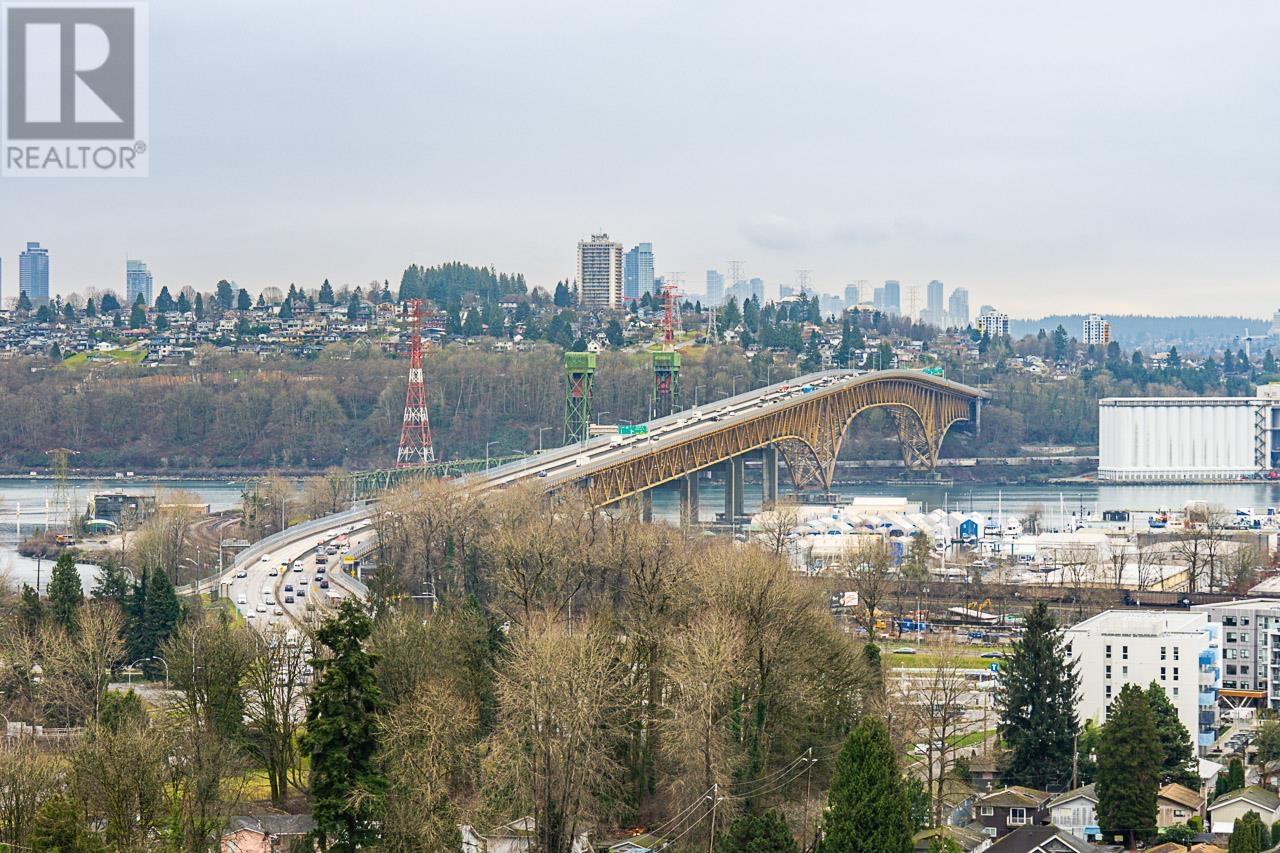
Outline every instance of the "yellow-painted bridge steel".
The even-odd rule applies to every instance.
[[[893,415],[905,463],[912,468],[933,468],[940,446],[948,430],[958,422],[973,420],[977,424],[981,401],[988,396],[974,388],[916,371],[892,370],[868,374],[853,381],[793,398],[699,435],[650,450],[639,450],[585,476],[585,487],[593,505],[604,506],[748,452],[775,444],[782,454],[797,488],[811,484],[830,489],[839,451],[851,421],[861,413],[883,406]]]

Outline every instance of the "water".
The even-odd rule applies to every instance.
[[[1056,526],[1060,509],[1070,515],[1093,515],[1112,508],[1151,512],[1161,508],[1180,509],[1188,501],[1203,500],[1232,512],[1239,507],[1261,508],[1280,505],[1280,483],[1242,482],[1210,485],[1157,485],[1107,484],[1049,485],[1025,484],[998,486],[967,484],[946,487],[923,484],[866,484],[841,486],[835,492],[843,498],[862,496],[901,496],[920,503],[925,511],[938,507],[996,515],[1002,509],[1007,518],[1023,517],[1032,507],[1040,509],[1047,525]],[[0,572],[16,585],[47,583],[52,562],[21,557],[16,550],[19,539],[16,522],[20,519],[24,536],[47,521],[46,507],[53,497],[53,481],[45,478],[0,477]],[[188,492],[217,512],[239,506],[242,485],[235,481],[150,479],[133,478],[128,480],[100,479],[69,479],[73,507],[81,513],[93,493],[120,489],[130,493]],[[724,484],[703,480],[700,489],[701,521],[710,522],[723,510]],[[653,502],[655,518],[676,522],[679,516],[678,494],[672,485],[655,490]],[[743,502],[747,515],[761,509],[760,484],[748,482]],[[87,590],[92,584],[95,566],[81,565],[81,576]]]
[[[38,560],[22,556],[17,551],[18,542],[49,521],[48,507],[53,501],[54,481],[46,478],[0,477],[0,575],[6,576],[9,582],[19,589],[24,583],[36,586],[38,578],[41,590],[48,583],[52,562],[46,559]],[[196,496],[201,503],[208,503],[212,511],[225,510],[240,505],[241,484],[222,480],[184,480],[131,478],[127,480],[103,479],[68,479],[68,486],[74,511],[79,515],[86,508],[90,497],[95,493],[120,490],[133,494],[153,494],[180,491]],[[96,566],[79,565],[82,582],[87,591],[92,585]]]
[[[1258,482],[1238,482],[1219,484],[1090,484],[1054,485],[1024,484],[998,486],[978,484],[964,484],[946,487],[926,484],[864,484],[840,486],[833,490],[843,499],[859,496],[899,496],[920,503],[925,512],[938,507],[993,516],[1002,511],[1006,517],[1020,518],[1033,508],[1040,510],[1045,522],[1054,527],[1061,511],[1068,519],[1073,515],[1095,515],[1108,510],[1130,510],[1149,513],[1162,508],[1179,510],[1189,501],[1202,500],[1231,512],[1240,507],[1259,509],[1270,506],[1280,507],[1280,483]],[[699,492],[701,520],[710,522],[724,507],[724,488],[722,483],[703,481]],[[673,487],[664,487],[655,492],[653,503],[655,517],[670,520],[678,519],[679,509],[678,495]],[[744,511],[749,515],[761,508],[760,484],[748,482],[744,496]],[[784,499],[790,492],[785,486],[780,493]]]

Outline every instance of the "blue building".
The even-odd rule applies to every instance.
[[[144,304],[149,307],[152,303],[152,276],[146,264],[139,260],[126,260],[126,289],[127,305],[132,306],[137,300],[140,294],[144,299]]]
[[[656,293],[655,284],[653,251],[651,243],[640,243],[624,254],[623,301],[636,301],[645,293]]]
[[[886,280],[883,289],[883,311],[891,315],[896,316],[901,314],[901,291],[900,282],[896,280]]]
[[[20,292],[27,294],[33,306],[47,304],[49,300],[49,254],[47,249],[40,246],[39,242],[28,242],[25,250],[20,256],[19,284]]]

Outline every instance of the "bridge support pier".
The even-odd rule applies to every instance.
[[[677,481],[679,498],[681,526],[695,526],[700,522],[699,476],[696,472],[686,475]]]
[[[738,518],[744,513],[744,457],[739,455],[725,461],[725,495],[724,514],[726,522],[732,527],[736,525]]]
[[[646,489],[639,495],[640,505],[640,513],[642,522],[647,523],[652,523],[653,519],[653,494],[652,489]]]
[[[767,445],[762,450],[762,504],[766,506],[776,503],[778,498],[778,452],[775,446]]]

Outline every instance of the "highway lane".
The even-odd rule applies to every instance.
[[[505,487],[524,482],[536,482],[542,489],[565,485],[608,466],[618,458],[654,451],[670,443],[678,443],[764,415],[797,402],[833,394],[865,377],[886,378],[921,378],[919,371],[891,370],[871,373],[849,370],[829,370],[778,383],[650,421],[647,434],[631,436],[613,435],[596,436],[585,442],[548,451],[454,481],[460,485],[481,490]],[[354,522],[349,515],[335,522],[334,527],[318,530],[278,547],[247,565],[242,565],[223,576],[223,581],[231,580],[232,594],[242,613],[268,625],[282,621],[287,624],[303,621],[297,612],[306,613],[303,605],[295,600],[294,609],[275,614],[285,582],[279,569],[301,559],[302,575],[315,577],[314,548],[340,535],[368,529],[374,509],[366,509]],[[230,577],[240,570],[245,571],[245,578]],[[948,386],[955,383],[929,378]],[[266,604],[268,591],[274,604]]]

